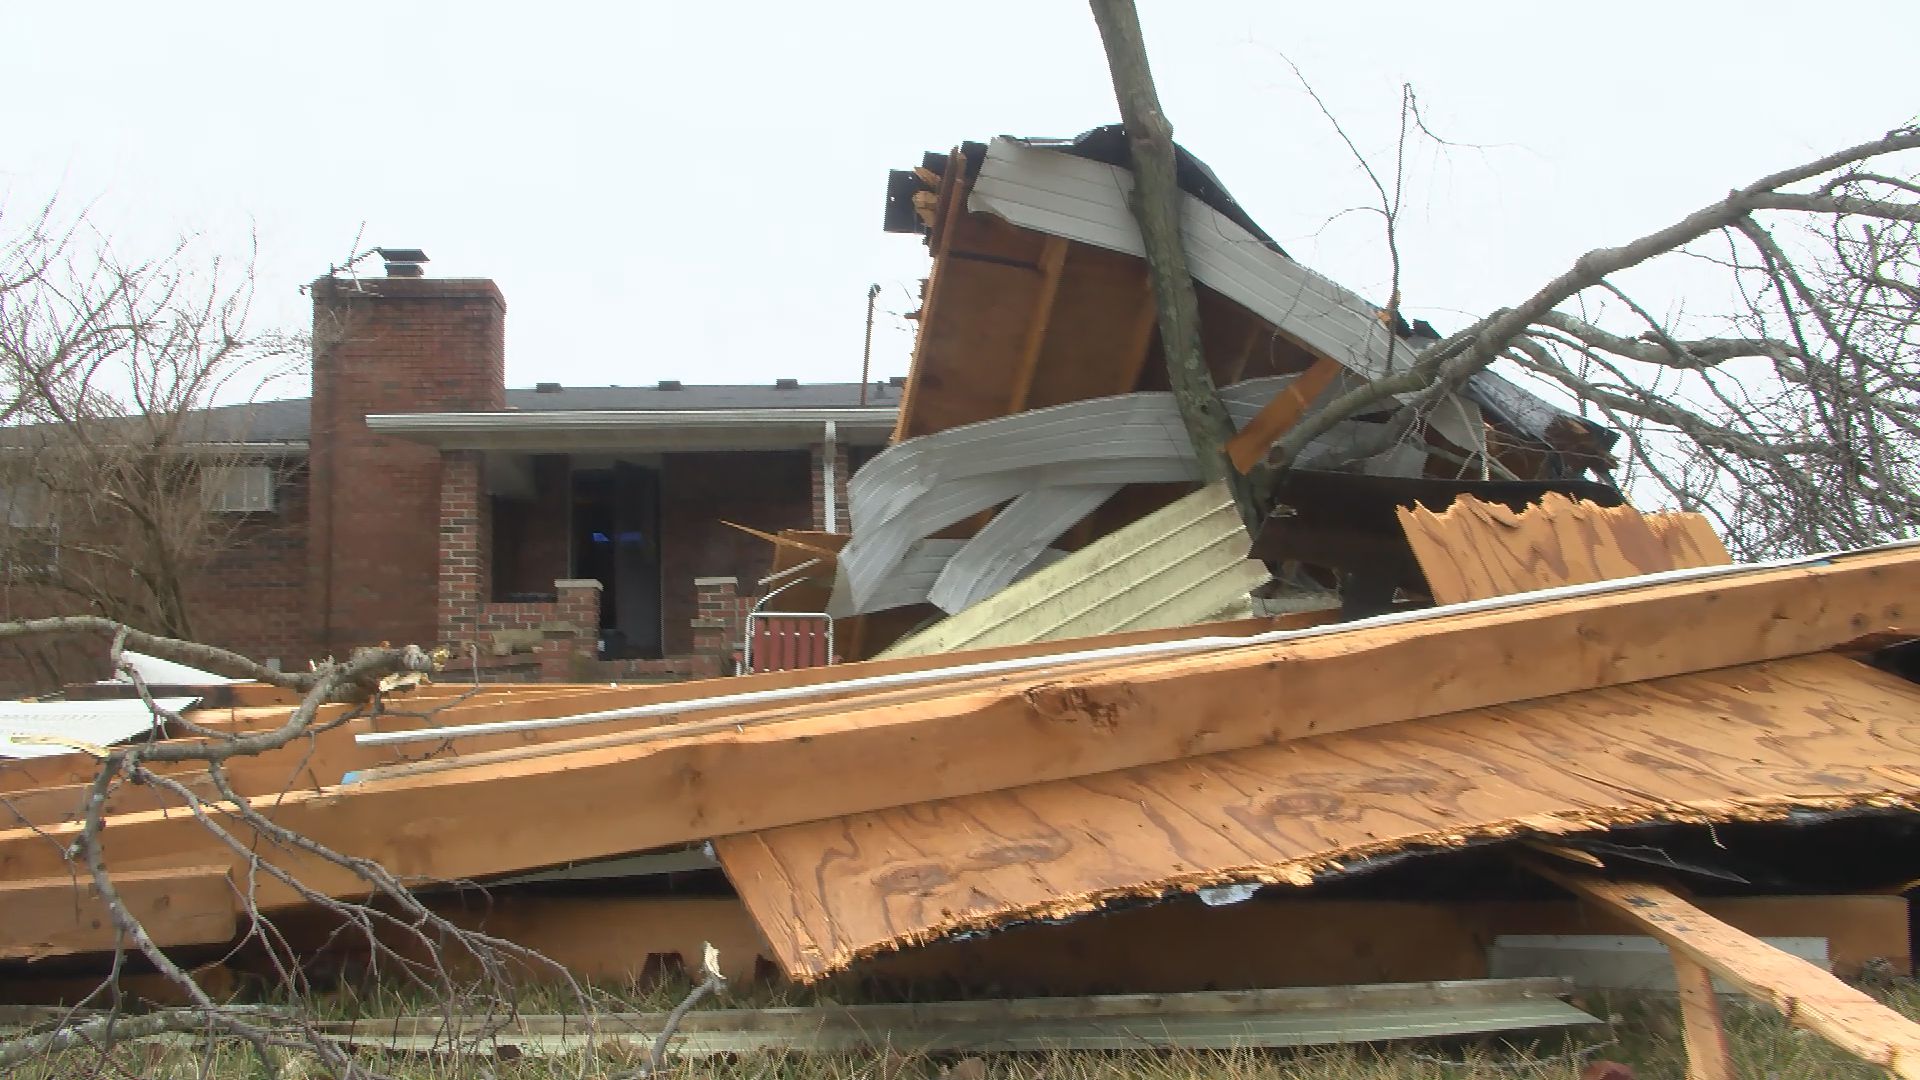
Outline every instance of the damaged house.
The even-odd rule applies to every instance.
[[[921,1013],[806,1015],[878,1045],[1017,1051],[1051,1045],[1288,1045],[1594,1023],[1565,999],[1574,986],[1686,989],[1689,1044],[1708,1027],[1714,976],[1873,1063],[1920,1076],[1920,1031],[1839,979],[1913,966],[1909,901],[1920,875],[1920,688],[1912,677],[1920,549],[1913,544],[1738,566],[1698,515],[1638,513],[1607,480],[1612,434],[1485,372],[1406,433],[1361,415],[1313,440],[1276,495],[1288,511],[1247,530],[1218,487],[1204,488],[1166,385],[1117,132],[1065,141],[999,139],[931,156],[889,182],[886,226],[926,237],[933,261],[893,440],[852,475],[845,528],[787,526],[757,554],[772,610],[831,614],[846,663],[660,686],[420,687],[327,725],[293,747],[234,762],[224,783],[278,826],[406,877],[449,920],[530,946],[582,978],[633,979],[716,944],[728,977],[965,987],[1005,995],[1261,993],[1163,1001],[1102,997],[1070,1006],[1082,1025],[1063,1035],[1061,1005],[995,1001],[992,1024],[925,1034]],[[1235,463],[1257,462],[1315,401],[1382,372],[1433,337],[1298,265],[1261,233],[1198,160],[1182,158],[1186,224],[1212,373],[1236,421]],[[120,785],[105,796],[103,845],[153,939],[216,981],[255,907],[280,923],[293,959],[353,963],[378,945],[314,903],[373,891],[355,867],[294,846],[272,856],[301,886],[259,875],[160,786]],[[45,972],[102,970],[115,936],[64,858],[98,762],[85,753],[47,753],[0,767],[13,828],[0,831],[0,883],[14,917],[0,933],[0,990],[49,996]],[[483,397],[408,417],[365,405],[367,432],[429,443],[445,476],[485,477],[488,453],[554,451],[561,422],[503,410]],[[193,713],[201,726],[271,729],[290,715],[259,686]],[[461,1037],[457,1018],[431,1017],[364,1038],[407,1048]],[[201,797],[219,796],[196,762],[155,766]],[[483,1036],[539,1046],[565,1027],[553,1019]],[[448,537],[472,523],[441,482],[439,521]],[[683,1036],[690,1053],[716,1047],[710,1027]],[[763,1038],[773,1020],[759,1014],[729,1021]]]

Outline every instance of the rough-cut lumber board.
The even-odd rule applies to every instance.
[[[1902,783],[1873,765],[1920,751],[1920,687],[1837,656],[1817,656],[1601,690],[984,794],[799,825],[716,841],[720,860],[787,970],[797,978],[814,979],[864,956],[962,931],[1082,912],[1110,903],[1228,882],[1257,881],[1306,885],[1354,860],[1504,837],[1594,831],[1636,822],[1766,819],[1800,808],[1920,805],[1920,777]]]
[[[1285,640],[1127,665],[1120,669],[937,697],[908,707],[863,708],[851,699],[832,715],[759,726],[743,715],[720,730],[614,746],[289,795],[264,810],[283,826],[411,877],[473,878],[639,851],[695,840],[1069,778],[1545,696],[1823,650],[1873,631],[1912,625],[1906,606],[1920,588],[1920,552],[1894,548],[1824,562],[1644,585],[1598,595],[1521,600],[1483,610],[1425,612],[1414,618],[1301,633]],[[197,865],[232,857],[198,823],[149,812],[113,817],[104,839],[109,858],[129,870]],[[72,839],[72,826],[0,832],[0,878],[63,874],[58,848]],[[364,887],[341,869],[287,854],[284,862],[322,892],[355,893]],[[1847,685],[1902,701],[1909,684],[1863,669]],[[262,880],[263,904],[293,903],[287,890]],[[1920,784],[1920,776],[1875,775],[1883,785]]]
[[[1398,517],[1436,602],[1443,604],[1675,569],[1728,564],[1730,556],[1704,516],[1692,513],[1642,514],[1629,506],[1606,508],[1549,492],[1537,506],[1518,513],[1502,505],[1461,497],[1439,515],[1423,507],[1399,508]]]
[[[76,868],[77,875],[0,882],[0,959],[17,960],[112,950],[119,935],[89,877]],[[164,947],[224,943],[234,938],[239,900],[224,863],[173,870],[112,873],[113,880],[128,908],[156,943]]]
[[[1813,1031],[1845,1051],[1908,1080],[1920,1077],[1920,1026],[1811,964],[1778,950],[1713,917],[1661,885],[1641,881],[1609,880],[1591,873],[1529,860],[1532,869],[1597,905],[1630,918],[1673,951],[1732,984],[1752,998],[1779,1011],[1792,1024]],[[1688,1019],[1689,1055],[1692,1064],[1692,1036],[1697,1017]],[[1709,981],[1703,996],[1712,997]]]
[[[1334,382],[1341,369],[1340,364],[1322,356],[1272,400],[1227,443],[1226,451],[1235,468],[1242,474],[1248,473],[1267,453],[1278,439],[1297,424],[1313,401]]]
[[[899,1054],[1161,1049],[1197,1050],[1349,1043],[1589,1024],[1599,1022],[1562,1001],[1564,981],[1548,979],[1459,983],[1321,987],[1212,993],[914,1003],[749,1010],[705,1010],[689,1013],[677,1026],[671,1052],[679,1056],[764,1052],[843,1052],[884,1047]],[[552,1054],[585,1050],[589,1042],[578,1017],[535,1015],[504,1021],[502,1017],[404,1018],[331,1023],[321,1029],[364,1048],[401,1051],[511,1045],[523,1052]],[[593,1034],[644,1041],[665,1027],[667,1014],[604,1014],[594,1018]]]
[[[317,790],[347,775],[418,760],[453,760],[475,754],[584,738],[597,733],[632,731],[670,722],[673,718],[615,720],[558,729],[452,736],[443,742],[410,745],[401,749],[356,746],[352,737],[365,731],[414,729],[426,724],[466,725],[521,720],[674,701],[688,701],[689,712],[697,712],[704,696],[787,688],[912,671],[964,662],[982,662],[1205,635],[1242,636],[1285,627],[1305,627],[1329,621],[1338,614],[1331,609],[1279,617],[1263,617],[1159,630],[1133,631],[1068,642],[1045,642],[973,651],[960,658],[937,656],[875,661],[715,680],[650,685],[563,687],[565,694],[552,694],[547,684],[494,688],[490,693],[421,719],[384,718],[384,722],[353,721],[266,754],[229,763],[227,779],[236,792],[248,797],[276,796],[294,790]],[[98,761],[77,754],[78,781],[0,792],[0,829],[23,825],[43,826],[79,821]],[[108,814],[181,808],[180,799],[153,785],[119,785],[107,799]],[[216,796],[211,782],[200,766],[157,767],[206,799]],[[824,694],[819,700],[832,702],[849,694]]]

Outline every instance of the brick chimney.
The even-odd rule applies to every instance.
[[[315,636],[334,656],[343,657],[354,647],[386,641],[430,646],[436,641],[441,459],[437,449],[404,439],[372,434],[364,418],[373,413],[485,411],[504,409],[504,298],[492,280],[419,277],[419,260],[398,260],[407,276],[347,280],[325,276],[313,284],[313,391],[310,406],[311,566],[312,609],[321,621]]]

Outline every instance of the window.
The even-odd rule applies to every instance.
[[[209,509],[215,512],[243,513],[256,512],[269,512],[275,509],[275,477],[272,469],[266,466],[229,466],[207,468],[203,478]]]
[[[0,485],[0,570],[7,578],[15,580],[47,576],[56,572],[59,555],[59,527],[52,514],[50,493],[43,484],[29,482],[11,485]]]

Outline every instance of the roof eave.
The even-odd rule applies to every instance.
[[[833,423],[837,440],[857,445],[879,445],[890,436],[897,418],[893,408],[804,408],[800,409],[654,410],[585,410],[581,411],[376,414],[365,418],[370,431],[403,437],[445,450],[467,449],[541,451],[598,450],[663,451],[800,449],[823,442],[827,423]]]

